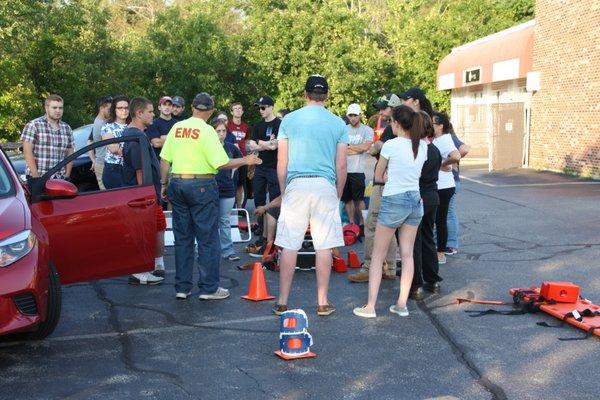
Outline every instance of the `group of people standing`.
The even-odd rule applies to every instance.
[[[396,243],[400,244],[401,269],[400,292],[397,301],[388,308],[390,312],[402,316],[409,315],[406,305],[408,298],[419,299],[423,298],[423,289],[434,293],[440,290],[439,264],[446,263],[445,256],[456,251],[448,248],[448,208],[456,190],[451,166],[457,165],[461,157],[460,147],[464,156],[468,151],[468,146],[454,141],[451,126],[445,114],[433,110],[429,101],[421,89],[414,87],[399,95],[389,94],[380,98],[375,104],[380,110],[380,115],[389,118],[389,124],[379,139],[370,147],[370,154],[378,157],[366,225],[365,262],[359,272],[348,277],[353,282],[369,282],[368,303],[353,310],[355,315],[367,318],[376,317],[375,305],[382,277],[391,280],[396,273]]]
[[[327,297],[332,258],[331,250],[344,245],[339,205],[343,200],[350,222],[358,222],[365,237],[365,260],[359,273],[348,276],[352,282],[369,282],[369,296],[365,306],[353,310],[360,317],[376,317],[375,304],[381,279],[395,279],[397,246],[399,242],[401,259],[401,283],[398,301],[390,307],[390,312],[403,316],[408,315],[407,298],[421,298],[423,289],[435,292],[440,290],[439,264],[445,262],[445,255],[455,253],[457,241],[448,242],[449,233],[458,234],[453,212],[456,186],[453,168],[468,151],[468,146],[458,140],[446,115],[434,111],[422,90],[414,87],[399,95],[389,94],[378,99],[379,116],[389,124],[378,139],[371,128],[361,123],[362,111],[356,102],[348,106],[345,121],[325,108],[329,87],[325,77],[313,75],[307,79],[304,90],[305,106],[280,118],[275,115],[273,98],[264,95],[255,102],[263,119],[252,130],[242,121],[243,107],[239,102],[230,105],[231,120],[224,111],[211,118],[215,112],[214,98],[206,93],[199,93],[192,99],[190,118],[183,117],[185,102],[180,96],[160,97],[158,102],[159,118],[154,118],[153,103],[146,98],[106,97],[98,101],[98,113],[89,141],[146,134],[152,149],[152,172],[157,194],[157,250],[155,272],[132,275],[130,282],[140,284],[157,284],[164,279],[163,253],[165,224],[162,203],[168,200],[172,207],[176,268],[175,285],[176,299],[188,299],[193,286],[192,275],[196,241],[200,274],[199,281],[200,299],[227,299],[229,291],[219,286],[220,259],[238,260],[231,242],[229,216],[233,207],[243,207],[244,194],[252,192],[263,235],[249,252],[260,255],[270,238],[282,249],[280,260],[280,293],[272,312],[279,314],[286,311],[298,252],[302,247],[309,224],[316,256],[317,294],[317,315],[330,315],[336,309]],[[142,183],[139,142],[111,143],[91,154],[99,186],[108,189]],[[45,130],[63,132],[66,139],[70,128],[59,119],[53,103],[63,99],[49,99],[46,104],[46,116],[30,122],[22,133],[29,175],[35,177],[44,172],[32,158],[32,145],[39,145],[39,133]],[[369,154],[378,158],[367,217],[363,222],[366,160]],[[253,184],[249,191],[248,181],[252,176]],[[69,177],[69,171],[63,171],[62,177]],[[72,149],[65,140],[65,149]]]

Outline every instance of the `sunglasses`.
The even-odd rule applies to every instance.
[[[262,111],[266,110],[269,106],[259,106],[259,109]]]
[[[356,117],[359,115],[357,114],[349,114],[346,116],[351,117]]]

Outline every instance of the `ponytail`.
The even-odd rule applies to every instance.
[[[404,105],[401,105],[394,108],[392,114],[393,119],[400,124],[404,131],[408,132],[411,141],[414,158],[417,158],[420,141],[425,133],[425,123],[422,115],[418,112],[416,112],[409,107]]]
[[[414,112],[413,118],[413,122],[411,128],[409,129],[410,139],[412,143],[412,147],[414,158],[416,159],[418,152],[420,141],[424,133],[424,124],[423,117],[420,112]]]

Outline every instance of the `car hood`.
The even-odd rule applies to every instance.
[[[25,228],[25,207],[20,200],[14,196],[4,198],[0,198],[0,241],[24,230]]]

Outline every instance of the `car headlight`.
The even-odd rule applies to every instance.
[[[34,233],[30,230],[25,230],[0,242],[0,267],[7,267],[25,256],[34,248],[37,242],[37,239]]]

